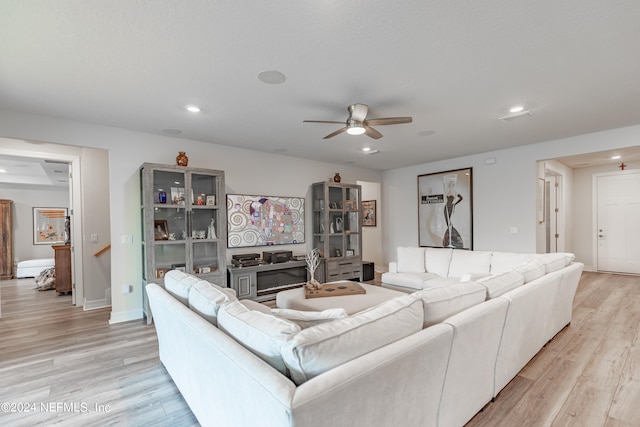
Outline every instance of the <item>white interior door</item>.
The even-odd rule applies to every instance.
[[[603,271],[623,273],[640,274],[640,172],[632,171],[626,173],[619,173],[615,175],[607,175],[597,176],[597,269]]]

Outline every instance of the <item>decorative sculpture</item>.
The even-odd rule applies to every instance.
[[[321,288],[321,284],[315,279],[315,272],[320,262],[320,252],[318,248],[314,248],[305,255],[305,260],[307,264],[307,270],[309,271],[311,279],[306,284],[307,288],[311,290],[318,290]]]

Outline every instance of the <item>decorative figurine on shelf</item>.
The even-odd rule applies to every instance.
[[[305,255],[305,260],[307,264],[307,269],[309,272],[311,278],[306,285],[308,289],[313,290],[318,290],[321,288],[321,284],[315,279],[315,272],[320,262],[320,252],[318,248],[314,248],[309,252]]]
[[[179,151],[179,153],[177,157],[176,158],[176,164],[179,166],[188,166],[188,158],[185,153],[184,151]]]
[[[337,183],[340,183],[341,182],[341,178],[339,174],[340,173],[335,173],[334,178],[333,176],[333,181]]]
[[[164,204],[166,203],[167,199],[167,193],[164,191],[162,190],[158,192],[159,203]]]
[[[207,238],[210,239],[216,239],[216,236],[214,219],[212,216],[210,223],[210,224],[208,227],[207,234]]]
[[[66,216],[65,218],[64,227],[64,244],[66,245],[70,244],[71,240],[70,220],[70,216]]]

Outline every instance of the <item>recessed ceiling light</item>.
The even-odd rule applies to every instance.
[[[524,110],[524,107],[522,106],[515,106],[509,109],[511,110],[508,110],[512,113],[518,113]]]
[[[6,173],[8,172],[4,169],[0,169],[0,173]]]
[[[616,160],[621,158],[621,156],[619,155],[615,155],[611,157],[612,160]]]
[[[365,147],[361,149],[363,150],[361,151],[367,152],[371,150],[371,148],[369,147]]]
[[[185,105],[185,109],[190,112],[194,113],[198,113],[202,110],[201,109],[199,106],[195,105]]]
[[[285,75],[279,71],[271,70],[266,71],[258,73],[258,78],[263,82],[269,84],[279,84],[283,83],[286,79]]]

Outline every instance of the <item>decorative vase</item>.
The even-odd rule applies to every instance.
[[[188,166],[188,158],[186,155],[184,151],[179,151],[179,153],[177,157],[176,158],[176,164],[180,166]]]
[[[159,199],[159,203],[164,204],[166,203],[167,199],[167,195],[165,191],[160,191],[158,194]]]
[[[337,183],[340,183],[341,182],[341,178],[339,174],[340,173],[335,173],[334,178],[333,176],[333,181]]]

